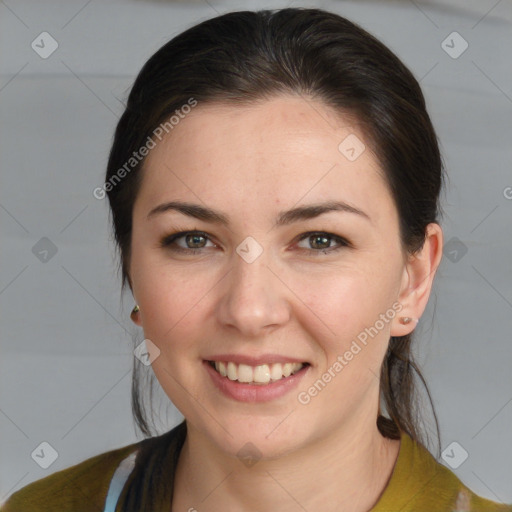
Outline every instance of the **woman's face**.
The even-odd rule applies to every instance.
[[[130,277],[145,337],[161,351],[151,365],[164,391],[193,428],[226,452],[235,455],[250,441],[262,456],[279,456],[334,434],[356,436],[375,428],[379,399],[379,375],[390,335],[404,335],[414,327],[399,326],[398,318],[407,281],[406,261],[400,245],[397,209],[363,133],[318,102],[283,95],[250,107],[200,103],[152,149],[146,159],[142,186],[134,206]],[[202,232],[182,236],[165,246],[161,241],[177,232]],[[228,376],[222,376],[208,361],[224,363]],[[161,206],[171,202],[188,203],[188,210]],[[322,204],[345,203],[348,208],[324,209]]]

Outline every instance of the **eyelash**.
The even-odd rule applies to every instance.
[[[160,247],[169,249],[174,252],[192,255],[201,254],[203,248],[183,248],[175,245],[175,241],[188,235],[198,235],[212,241],[206,233],[201,231],[193,230],[191,231],[183,231],[166,236],[160,240]],[[341,244],[337,247],[324,249],[303,249],[316,257],[320,253],[326,254],[335,252],[343,248],[349,248],[353,246],[345,238],[326,232],[318,231],[303,233],[297,241],[297,243],[307,238],[315,236],[324,236]]]

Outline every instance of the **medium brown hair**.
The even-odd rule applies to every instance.
[[[438,221],[440,210],[439,199],[444,177],[444,169],[436,137],[419,84],[407,67],[381,42],[357,25],[339,15],[319,9],[285,8],[286,9],[230,12],[197,24],[172,39],[162,47],[144,64],[131,89],[125,110],[117,125],[106,172],[107,183],[153,133],[158,126],[193,98],[200,104],[218,102],[245,105],[283,94],[292,94],[319,100],[338,113],[354,117],[364,129],[365,139],[378,159],[397,208],[402,249],[411,254],[423,248],[427,224]],[[415,378],[419,378],[427,392],[434,417],[438,441],[440,436],[437,418],[427,386],[413,358],[411,334],[399,337],[391,337],[380,374],[380,399],[388,417],[379,412],[376,425],[383,436],[397,440],[404,431],[423,445],[427,445],[420,427],[422,416]],[[132,388],[132,408],[136,424],[147,439],[143,440],[136,464],[121,497],[117,510],[162,510],[169,508],[172,498],[172,473],[176,459],[167,455],[174,448],[169,433],[153,437],[140,396],[140,366],[134,357]],[[123,291],[127,282],[131,286],[129,269],[133,206],[142,180],[143,159],[118,183],[108,191],[115,239],[120,258]],[[179,430],[182,441],[186,432],[185,423]]]

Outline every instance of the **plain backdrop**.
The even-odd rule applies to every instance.
[[[106,200],[95,199],[91,191],[102,184],[112,136],[133,79],[147,59],[168,40],[195,23],[232,10],[293,7],[319,7],[344,15],[381,39],[404,61],[421,83],[439,139],[450,181],[443,197],[445,248],[429,305],[418,326],[415,349],[432,394],[441,427],[441,448],[468,458],[453,471],[476,493],[496,501],[512,502],[512,154],[512,4],[511,0],[403,1],[242,2],[217,0],[186,2],[133,0],[89,1],[4,0],[0,2],[0,216],[2,231],[0,282],[1,340],[0,430],[1,434],[0,501],[30,482],[111,449],[138,441],[129,409],[133,338],[144,339],[141,331],[128,319],[133,302],[128,294],[121,300]],[[43,449],[57,457],[47,469],[41,468],[35,455]],[[182,417],[172,406],[161,431],[175,425]]]

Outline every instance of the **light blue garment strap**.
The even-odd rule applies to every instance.
[[[113,475],[108,492],[105,505],[104,512],[115,512],[115,508],[119,497],[123,489],[125,482],[132,471],[135,464],[135,459],[137,454],[137,450],[121,461]]]

